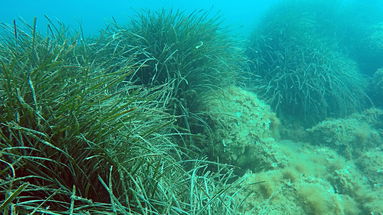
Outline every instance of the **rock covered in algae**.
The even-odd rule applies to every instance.
[[[288,141],[280,141],[276,143],[281,153],[285,154],[286,164],[284,167],[267,170],[255,173],[247,173],[243,183],[241,183],[237,196],[242,202],[240,209],[246,214],[271,214],[304,215],[308,214],[317,215],[327,214],[342,215],[377,214],[382,213],[382,189],[373,186],[369,183],[368,179],[351,160],[347,160],[332,149],[328,147]]]
[[[368,178],[370,182],[374,187],[383,189],[383,146],[379,147],[373,148],[365,152],[356,160],[356,164],[363,173],[368,176]]]
[[[377,109],[369,109],[359,114],[354,114],[347,118],[333,119],[326,120],[319,123],[308,130],[308,141],[315,144],[331,147],[344,156],[348,158],[357,157],[361,152],[378,145],[382,143],[381,124],[380,120],[383,115],[381,110]]]
[[[208,92],[204,97],[204,101],[200,105],[202,110],[207,114],[209,124],[211,128],[210,135],[212,138],[208,144],[208,153],[215,157],[218,156],[220,160],[246,169],[256,170],[274,167],[281,165],[276,155],[273,145],[278,134],[279,121],[275,114],[266,103],[259,99],[255,94],[235,86],[231,86],[226,88]]]

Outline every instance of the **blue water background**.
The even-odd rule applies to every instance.
[[[230,1],[208,0],[195,0],[191,1],[181,0],[113,0],[109,1],[95,0],[73,0],[61,1],[33,0],[3,1],[0,10],[0,23],[12,23],[14,19],[22,18],[28,23],[32,23],[34,17],[37,17],[39,29],[47,24],[44,14],[52,19],[57,19],[75,29],[81,25],[86,35],[93,35],[103,29],[106,25],[112,21],[112,17],[122,24],[127,23],[129,19],[138,11],[145,9],[157,9],[166,8],[178,9],[188,11],[192,11],[198,9],[204,9],[209,10],[213,13],[220,13],[225,23],[233,33],[240,35],[246,35],[251,32],[257,22],[263,13],[272,5],[279,0],[246,0]]]

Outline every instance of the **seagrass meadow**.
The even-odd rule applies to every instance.
[[[49,32],[44,36],[36,30],[36,18],[32,25],[25,24],[19,25],[3,26],[1,37],[1,198],[6,200],[0,205],[4,214],[197,214],[214,213],[232,213],[231,198],[224,193],[233,185],[227,184],[227,180],[231,179],[230,170],[220,164],[186,156],[188,151],[175,144],[176,137],[183,137],[185,131],[177,127],[175,122],[179,116],[173,115],[168,107],[173,97],[173,78],[169,78],[167,83],[144,85],[137,80],[138,75],[148,70],[148,61],[157,59],[147,55],[145,49],[134,43],[129,42],[112,44],[116,41],[101,37],[95,42],[86,39],[76,34],[70,36],[62,23],[50,23],[47,28]],[[206,169],[211,165],[220,170],[213,173]],[[155,19],[162,19],[173,14],[159,14]],[[160,71],[162,76],[171,71]]]
[[[88,35],[81,29],[76,29],[47,16],[30,20],[15,19],[12,23],[0,23],[0,213],[6,215],[33,214],[54,215],[58,214],[233,215],[348,215],[383,214],[383,10],[383,5],[364,5],[358,1],[302,0],[287,0],[278,2],[267,10],[256,23],[252,32],[243,38],[233,35],[222,14],[209,10],[181,10],[168,8],[141,10],[124,22],[113,19],[97,34]]]

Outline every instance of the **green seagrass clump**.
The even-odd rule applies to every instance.
[[[0,193],[0,212],[4,214],[193,214],[210,213],[214,210],[221,214],[231,214],[235,208],[224,192],[231,187],[225,184],[220,173],[214,174],[206,172],[206,164],[190,162],[190,172],[184,168],[180,160],[181,152],[173,142],[172,134],[174,117],[165,113],[161,98],[167,88],[143,88],[129,81],[129,77],[143,66],[134,56],[125,56],[123,66],[114,69],[103,62],[95,63],[91,45],[87,43],[85,38],[70,36],[62,27],[49,24],[47,35],[43,36],[36,31],[36,19],[32,26],[3,26],[0,35]]]
[[[269,102],[274,109],[285,118],[295,118],[304,125],[312,124],[328,117],[340,117],[362,109],[368,100],[365,91],[366,81],[359,71],[356,63],[345,55],[338,47],[336,40],[326,36],[322,29],[326,20],[320,19],[320,14],[313,5],[322,5],[317,2],[303,4],[301,1],[293,1],[286,3],[282,3],[267,14],[252,38],[247,53],[252,63],[253,81],[250,86],[264,99]]]
[[[243,64],[243,57],[236,45],[221,26],[220,17],[204,11],[195,11],[190,13],[178,11],[167,10],[149,11],[139,12],[126,26],[114,25],[102,35],[103,39],[98,41],[98,45],[102,47],[102,51],[96,54],[101,57],[106,55],[102,53],[114,53],[107,63],[113,65],[117,64],[126,57],[135,53],[136,61],[146,65],[136,71],[131,78],[147,86],[167,85],[172,89],[170,95],[172,106],[177,103],[178,109],[186,109],[191,108],[190,103],[198,96],[198,92],[213,88],[221,87],[237,81],[238,72]],[[176,110],[179,114],[183,110]]]
[[[113,71],[125,66],[126,57],[134,57],[135,61],[142,66],[136,69],[128,79],[144,86],[149,87],[166,86],[167,90],[160,98],[170,114],[178,116],[176,124],[180,131],[195,134],[201,132],[201,127],[206,125],[196,104],[203,99],[201,93],[212,89],[216,89],[234,84],[239,80],[239,72],[243,67],[245,60],[244,55],[222,26],[220,16],[210,14],[206,11],[183,12],[163,9],[154,11],[148,10],[140,12],[125,26],[114,23],[101,34],[100,38],[96,39],[92,48],[95,62],[108,67]],[[186,138],[182,137],[182,142],[187,144],[196,142],[189,136]]]

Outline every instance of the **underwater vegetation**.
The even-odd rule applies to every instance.
[[[0,157],[1,168],[0,193],[1,199],[6,199],[0,206],[3,214],[128,214],[201,214],[215,212],[229,215],[233,209],[223,191],[227,189],[225,180],[230,177],[230,171],[226,171],[226,176],[218,172],[214,173],[205,172],[207,163],[202,160],[180,161],[181,151],[173,141],[174,125],[174,116],[165,112],[162,96],[167,90],[167,86],[160,88],[143,87],[131,82],[129,77],[143,66],[142,62],[136,60],[137,52],[124,56],[123,66],[113,68],[100,61],[96,63],[92,46],[79,36],[70,36],[63,25],[50,23],[48,27],[48,34],[43,36],[36,30],[36,19],[32,25],[24,25],[2,26],[0,60],[1,64],[0,85],[0,142],[1,146]],[[190,168],[184,168],[184,163],[189,163]]]
[[[222,27],[219,15],[212,15],[203,10],[190,13],[170,10],[161,10],[157,11],[142,11],[125,26],[115,23],[108,29],[97,43],[97,47],[103,47],[100,56],[108,56],[113,63],[107,62],[113,65],[122,58],[134,54],[136,61],[145,64],[132,74],[131,79],[146,86],[159,86],[166,85],[169,89],[167,96],[168,106],[173,113],[184,117],[179,120],[179,125],[190,132],[193,126],[191,121],[195,113],[193,104],[198,97],[198,94],[204,91],[236,83],[241,66],[245,61],[234,41],[227,34]],[[109,53],[113,52],[112,57],[103,54],[102,52]],[[133,53],[139,50],[139,54]]]
[[[101,63],[113,71],[124,66],[126,56],[134,56],[135,61],[142,65],[134,71],[128,79],[145,87],[166,88],[161,95],[162,103],[169,113],[176,116],[176,132],[184,135],[176,135],[183,148],[202,148],[197,139],[201,136],[201,132],[207,125],[201,112],[195,105],[205,98],[199,95],[203,92],[237,83],[240,79],[240,72],[242,67],[246,62],[245,57],[235,41],[231,38],[221,24],[221,16],[213,15],[204,10],[188,13],[177,10],[167,10],[163,9],[156,11],[141,11],[124,26],[113,22],[98,38],[94,39],[93,53],[97,53],[95,57],[95,63]]]
[[[323,36],[322,30],[327,20],[322,17],[328,6],[325,1],[287,1],[275,7],[266,15],[251,40],[247,54],[251,61],[252,70],[254,74],[253,82],[249,84],[260,97],[268,102],[278,114],[291,120],[299,120],[304,125],[311,125],[328,117],[336,117],[343,116],[362,109],[368,100],[365,92],[366,80],[360,72],[355,62],[339,49],[338,42],[331,37]]]
[[[380,69],[375,72],[370,70],[381,63],[379,43],[379,19],[373,20],[353,19],[367,13],[368,9],[360,11],[355,9],[358,3],[347,5],[348,13],[344,13],[346,6],[336,1],[291,1],[280,2],[268,12],[251,37],[247,51],[253,76],[247,83],[247,88],[256,93],[258,97],[268,103],[281,120],[281,124],[277,127],[278,135],[274,134],[266,141],[252,139],[248,144],[254,147],[260,144],[265,151],[259,150],[246,160],[258,161],[258,168],[252,165],[253,172],[245,174],[245,182],[241,184],[240,192],[245,198],[241,205],[244,214],[380,214],[383,210],[381,177],[383,128],[381,123],[383,110],[375,108],[365,109],[374,105],[380,106],[382,99],[380,84]],[[360,49],[361,44],[371,44]],[[373,66],[368,62],[366,58],[374,62]],[[265,165],[262,160],[274,165]],[[363,33],[365,29],[370,29],[367,34]],[[348,18],[357,22],[347,22]],[[229,157],[230,152],[221,157]],[[237,145],[247,145],[243,142]],[[252,150],[243,150],[247,153]]]
[[[383,213],[383,109],[383,65],[367,67],[355,53],[356,47],[366,42],[375,48],[362,49],[377,58],[375,50],[380,50],[378,21],[361,21],[349,31],[358,37],[349,39],[341,27],[347,24],[346,19],[333,17],[350,16],[338,1],[311,1],[291,0],[281,2],[267,12],[247,42],[234,40],[223,26],[220,16],[206,11],[185,12],[174,10],[140,11],[125,26],[115,22],[106,27],[98,36],[84,37],[82,32],[72,32],[62,23],[53,22],[48,18],[46,33],[37,29],[36,18],[32,24],[15,22],[10,25],[0,24],[0,211],[4,214],[178,214],[192,215],[213,214],[358,215]],[[372,29],[368,34],[359,34],[359,29]]]

